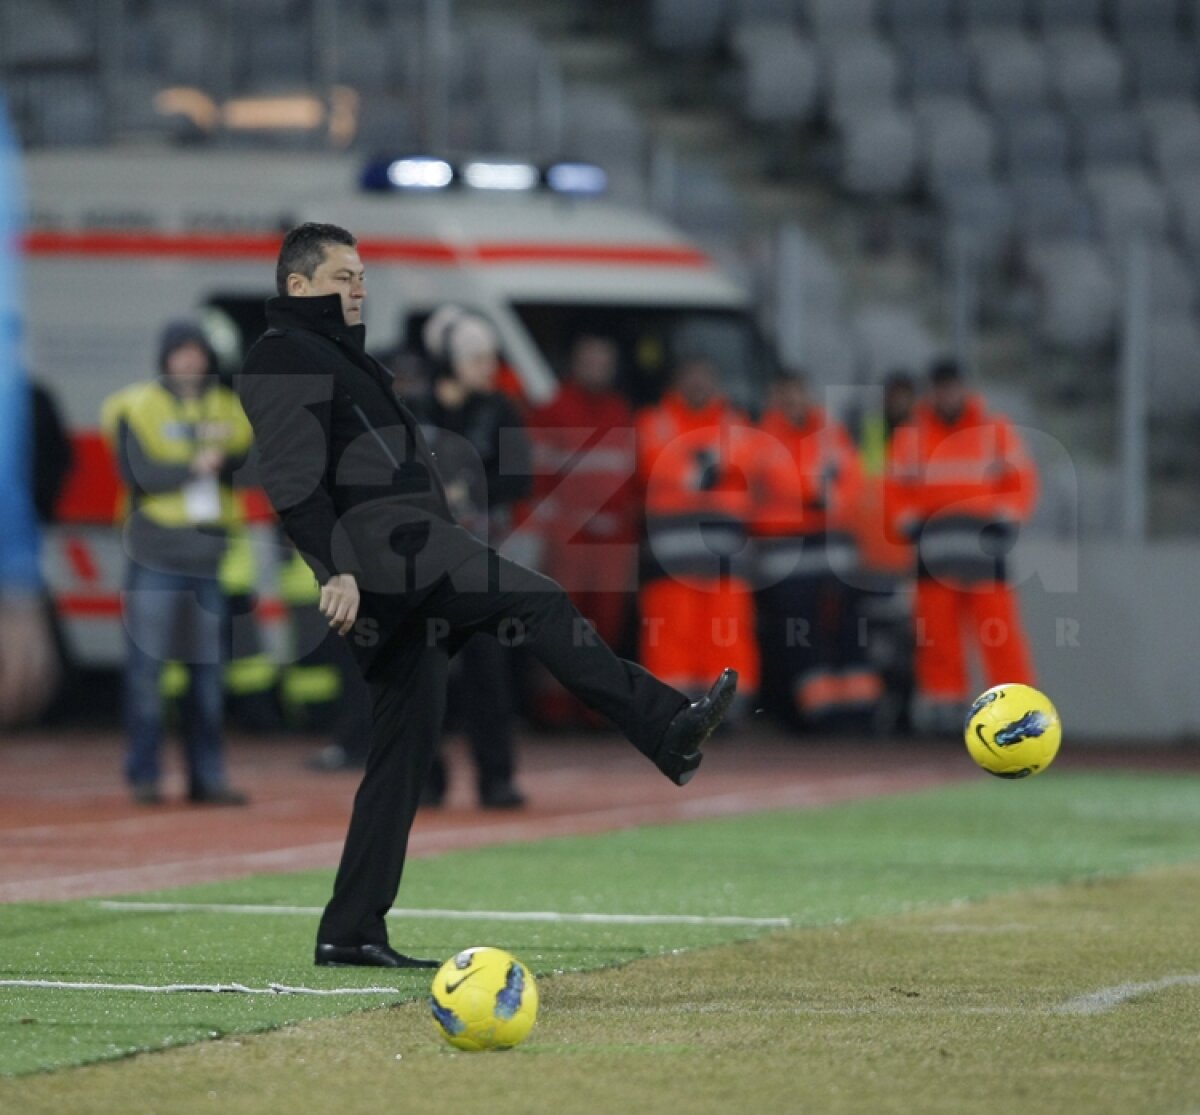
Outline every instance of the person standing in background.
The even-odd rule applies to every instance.
[[[907,733],[912,730],[911,717],[914,689],[913,603],[915,560],[912,542],[898,536],[889,525],[885,511],[886,472],[892,443],[898,430],[910,422],[918,399],[917,381],[910,372],[898,368],[886,376],[881,387],[866,387],[863,394],[872,404],[856,411],[854,422],[864,472],[862,489],[850,510],[862,568],[861,584],[865,591],[859,595],[860,619],[867,636],[869,656],[879,671],[885,690],[876,724],[880,731]]]
[[[543,542],[541,568],[566,588],[576,605],[605,642],[619,647],[625,638],[636,581],[637,526],[636,443],[631,406],[615,388],[618,369],[618,346],[605,337],[582,335],[573,344],[563,381],[554,399],[530,412],[527,419],[533,447],[535,509],[533,523]],[[539,720],[557,725],[588,721],[590,714],[544,671],[540,672],[534,701]]]
[[[31,454],[31,480],[33,501],[40,527],[44,530],[58,521],[58,505],[74,463],[74,449],[54,393],[48,386],[30,379],[30,399],[32,419]],[[70,657],[53,595],[45,589],[42,596],[44,610],[54,643],[56,656],[61,666],[59,681],[52,692],[47,716],[53,718],[55,699],[75,681],[70,672]]]
[[[32,420],[32,491],[37,517],[44,526],[54,523],[57,518],[56,508],[73,465],[74,450],[54,394],[49,387],[35,380],[30,380],[30,396]]]
[[[886,471],[890,446],[897,430],[910,421],[917,401],[917,385],[913,376],[906,371],[898,370],[888,374],[883,381],[881,406],[858,414],[855,424],[863,469],[868,476],[883,476]],[[873,393],[880,388],[868,388]]]
[[[981,397],[969,391],[957,362],[942,359],[931,368],[929,397],[917,406],[912,424],[899,428],[892,441],[887,482],[887,517],[893,528],[916,544],[918,568],[914,610],[916,647],[917,727],[939,734],[959,731],[970,691],[964,633],[980,651],[985,687],[1003,683],[1036,683],[1016,596],[1008,582],[1008,562],[1020,525],[1031,516],[1039,492],[1036,470],[1017,431],[1006,418],[989,411]]]
[[[750,500],[744,451],[750,431],[748,420],[720,394],[718,369],[708,358],[687,358],[675,367],[670,388],[659,404],[637,415],[638,476],[644,501],[646,548],[642,571],[640,660],[647,669],[684,693],[702,691],[719,664],[727,663],[738,673],[743,689],[738,702],[743,705],[758,688],[759,662],[748,546]]]
[[[495,389],[499,363],[499,341],[489,322],[456,306],[444,306],[426,322],[423,339],[434,370],[430,395],[412,407],[436,459],[451,509],[462,525],[500,550],[512,528],[514,503],[528,496],[532,488],[529,442],[520,417],[510,400]],[[460,728],[467,735],[476,769],[478,801],[483,808],[516,809],[526,802],[515,782],[515,689],[510,658],[501,641],[478,635],[469,639],[461,649],[457,678],[451,678],[451,693],[457,686],[464,699],[450,701],[449,729]],[[445,759],[437,757],[427,782],[424,804],[441,804],[449,787]]]
[[[247,798],[228,784],[222,746],[223,705],[221,627],[225,603],[217,574],[237,512],[231,477],[249,454],[253,434],[235,394],[217,381],[214,355],[201,328],[183,320],[167,325],[160,340],[159,378],[109,397],[102,412],[102,425],[111,442],[130,500],[123,541],[129,558],[123,602],[127,642],[125,679],[128,744],[125,771],[135,802],[148,805],[161,803],[161,747],[164,731],[160,676],[167,659],[186,663],[190,677],[182,722],[191,803],[243,805]]]
[[[760,577],[757,602],[765,691],[789,703],[789,715],[804,727],[824,731],[867,731],[882,690],[881,681],[866,659],[866,646],[859,636],[856,581],[859,568],[858,548],[850,528],[850,512],[862,491],[863,477],[857,451],[844,427],[814,402],[806,375],[790,370],[774,386],[770,405],[759,426],[768,436],[754,455],[751,487],[754,494],[753,528]]]
[[[18,149],[9,125],[5,100],[0,93],[0,724],[14,723],[36,715],[51,694],[58,672],[58,660],[43,603],[43,588],[39,565],[39,534],[30,481],[30,401],[28,384],[21,372],[20,348],[22,339],[22,276],[20,266],[20,237],[23,225],[23,202],[18,173]]]

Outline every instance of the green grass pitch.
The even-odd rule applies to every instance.
[[[398,947],[439,957],[476,942],[515,951],[542,978],[542,1018],[528,1043],[509,1055],[457,1055],[436,1038],[424,1007],[428,976],[312,967],[313,915],[127,909],[87,902],[0,907],[0,979],[91,983],[292,985],[320,990],[394,986],[393,995],[208,994],[0,987],[0,1111],[51,1112],[336,1110],[342,1115],[394,1105],[405,1111],[468,1109],[484,1094],[507,1097],[500,1110],[615,1111],[1013,1112],[1200,1112],[1200,778],[1059,773],[1013,785],[984,779],[952,788],[809,811],[780,812],[457,853],[412,864],[401,905],[421,909],[760,919],[765,922],[392,919],[391,934]],[[316,907],[327,897],[329,874],[259,877],[129,898],[129,902]]]

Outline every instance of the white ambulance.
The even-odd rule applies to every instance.
[[[681,354],[704,353],[720,363],[731,398],[745,406],[761,395],[769,358],[756,333],[747,297],[677,231],[646,213],[612,205],[596,197],[602,171],[579,163],[547,167],[479,160],[452,165],[437,159],[400,159],[364,168],[344,156],[53,151],[33,154],[25,162],[31,215],[27,246],[27,328],[31,373],[54,391],[75,442],[76,463],[46,545],[45,565],[73,656],[81,666],[116,665],[122,655],[118,595],[124,562],[114,522],[119,493],[115,472],[97,431],[101,400],[124,385],[154,375],[158,335],[165,322],[182,317],[202,318],[231,366],[263,327],[263,302],[273,294],[273,266],[283,230],[304,219],[334,222],[355,232],[368,270],[368,344],[374,353],[417,343],[422,320],[438,305],[451,301],[483,312],[499,330],[507,362],[530,403],[550,398],[573,338],[582,333],[611,336],[622,350],[622,389],[639,405],[657,399],[672,361]],[[268,624],[278,616],[267,589],[262,615]]]

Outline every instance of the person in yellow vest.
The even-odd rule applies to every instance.
[[[886,471],[891,442],[896,430],[910,421],[918,399],[916,379],[907,371],[897,370],[890,373],[883,381],[880,408],[857,414],[856,431],[860,454],[864,470],[869,477],[882,477]]]
[[[102,421],[130,496],[123,543],[129,559],[123,596],[123,612],[126,635],[125,711],[128,740],[125,771],[135,801],[144,805],[161,803],[161,748],[165,725],[159,683],[164,662],[175,659],[189,666],[190,684],[182,718],[190,802],[241,806],[248,799],[228,784],[222,742],[221,626],[225,603],[217,575],[238,510],[231,480],[252,446],[252,431],[235,394],[217,381],[214,354],[202,330],[192,322],[170,322],[161,337],[158,379],[120,391],[104,402]]]
[[[283,727],[278,705],[279,668],[268,652],[254,613],[257,603],[258,565],[250,534],[245,525],[246,519],[243,494],[235,491],[232,512],[227,528],[227,544],[218,569],[218,579],[224,598],[222,629],[223,681],[226,717],[247,732],[273,732]],[[115,449],[116,430],[131,401],[137,398],[147,384],[140,382],[129,385],[108,397],[103,404],[102,424],[111,447]],[[172,660],[165,663],[160,674],[159,693],[171,706],[185,699],[192,681],[186,664]]]
[[[880,671],[885,691],[875,719],[875,730],[885,734],[912,734],[911,713],[915,687],[914,668],[915,647],[912,609],[916,564],[913,546],[889,527],[885,514],[885,476],[893,438],[912,418],[919,396],[917,379],[905,369],[895,369],[885,377],[880,387],[871,387],[863,393],[873,403],[852,416],[851,424],[857,437],[865,482],[851,510],[851,524],[861,560],[859,606],[859,625],[868,644],[868,655]]]

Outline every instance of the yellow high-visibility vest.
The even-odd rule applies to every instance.
[[[196,399],[179,398],[157,380],[127,387],[106,399],[101,410],[101,427],[115,449],[121,421],[126,422],[146,455],[153,461],[167,465],[187,465],[200,447],[215,447],[234,457],[247,452],[253,442],[252,428],[234,391],[215,383]],[[139,512],[163,527],[191,526],[182,490],[141,495],[138,499]],[[241,521],[241,505],[229,485],[221,485],[218,522],[229,527]]]

